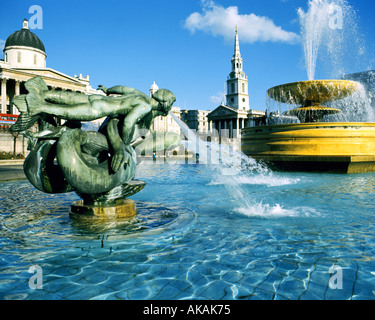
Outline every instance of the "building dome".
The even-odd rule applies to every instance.
[[[157,91],[158,89],[159,91],[159,88],[156,84],[154,80],[153,84],[152,84],[150,89],[153,90]]]
[[[23,22],[23,27],[22,29],[11,34],[7,39],[5,43],[4,50],[2,51],[5,51],[8,47],[15,46],[19,46],[28,47],[41,50],[45,53],[45,49],[44,45],[37,35],[30,31],[28,27],[28,21],[25,19]]]
[[[156,84],[155,81],[154,81],[150,88],[150,96],[151,96],[156,92],[160,89],[159,88]]]
[[[28,20],[24,18],[23,22],[23,26],[21,30],[15,32],[8,37],[5,43],[4,50],[4,61],[9,64],[13,67],[24,68],[46,68],[46,57],[45,48],[41,40],[34,33],[29,30],[28,24]]]

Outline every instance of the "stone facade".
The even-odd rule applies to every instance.
[[[207,115],[211,112],[210,111],[204,110],[190,110],[186,109],[181,111],[181,120],[185,122],[189,128],[196,131],[197,132],[207,132],[209,131],[209,127]]]

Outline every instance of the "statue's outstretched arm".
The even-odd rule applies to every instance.
[[[106,93],[109,94],[121,94],[125,95],[130,94],[139,94],[144,95],[142,92],[136,89],[130,87],[117,85],[118,86],[116,86],[106,89]]]

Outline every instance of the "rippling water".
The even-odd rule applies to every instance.
[[[115,223],[89,224],[72,220],[68,215],[70,204],[79,198],[74,194],[50,195],[39,192],[26,181],[0,184],[1,195],[0,216],[0,299],[374,299],[375,295],[375,218],[375,174],[342,175],[326,174],[258,172],[250,171],[234,176],[220,176],[205,165],[179,165],[144,163],[138,167],[137,178],[148,183],[143,190],[131,198],[137,202],[138,214],[134,220]],[[42,271],[42,289],[31,289],[29,281],[34,274],[28,271],[31,266],[39,266]],[[342,289],[331,288],[330,281],[340,273],[329,273],[332,265],[341,270]],[[228,188],[228,178],[233,181]]]

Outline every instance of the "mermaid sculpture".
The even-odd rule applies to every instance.
[[[39,190],[49,193],[59,193],[75,191],[83,200],[85,204],[106,204],[131,195],[139,191],[144,187],[145,183],[134,180],[137,164],[135,146],[141,146],[154,141],[144,137],[151,134],[149,129],[155,117],[168,115],[176,99],[171,91],[164,89],[160,89],[150,97],[135,89],[123,86],[116,86],[108,89],[103,86],[98,86],[105,94],[87,95],[80,93],[53,90],[49,90],[43,79],[38,76],[29,80],[24,84],[29,94],[16,96],[12,102],[18,109],[20,114],[16,123],[11,127],[11,131],[19,132],[29,139],[29,148],[31,152],[24,162],[24,169],[25,173],[30,182]],[[81,131],[81,121],[91,121],[103,117],[107,117],[98,131]],[[167,133],[165,137],[165,149],[176,147],[180,142],[178,135]],[[39,132],[33,132],[29,130],[37,121],[39,125]],[[57,125],[55,118],[67,120],[61,127]]]

